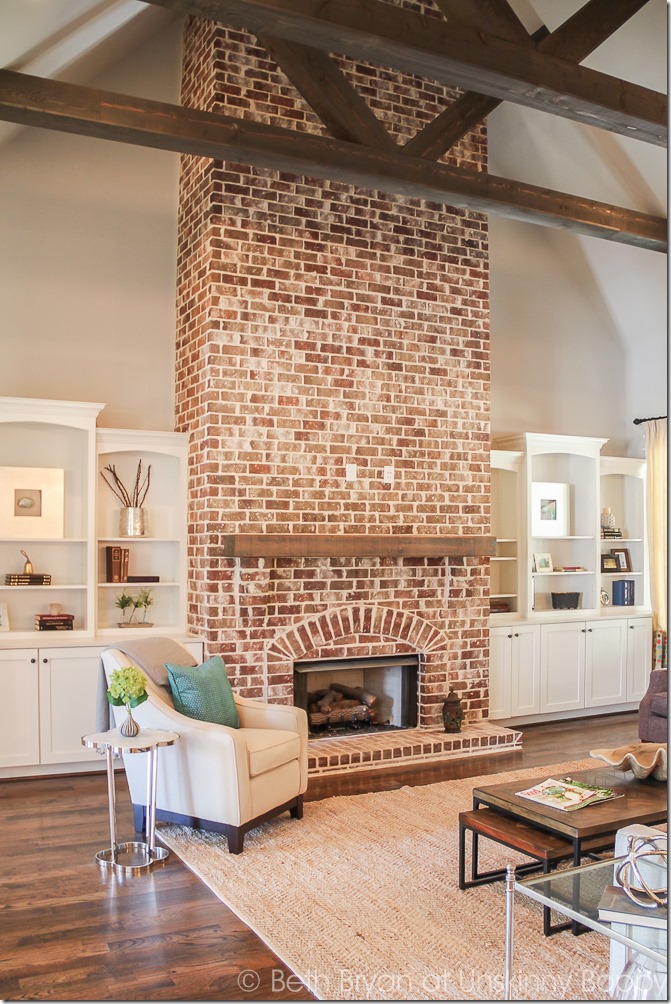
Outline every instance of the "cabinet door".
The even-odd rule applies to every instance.
[[[81,736],[96,731],[96,699],[99,674],[101,647],[93,648],[44,648],[39,651],[40,718],[41,763],[69,763],[99,759],[96,750],[86,750],[81,743]]]
[[[585,707],[597,707],[621,703],[625,701],[626,683],[626,652],[627,640],[626,619],[601,622],[590,622],[586,623]]]
[[[15,767],[39,764],[39,723],[37,651],[29,649],[0,651],[0,690],[2,697],[0,704],[0,767]]]
[[[511,710],[511,669],[512,647],[512,628],[501,628],[490,629],[489,705],[489,719],[510,718]]]
[[[627,620],[627,676],[626,701],[640,701],[648,687],[652,663],[652,618],[637,618]]]
[[[517,716],[538,713],[540,708],[539,680],[540,676],[539,656],[540,646],[540,628],[536,626],[521,626],[513,629],[511,680],[511,716]]]
[[[541,624],[541,642],[540,713],[580,709],[584,707],[585,645],[585,622],[574,623]]]

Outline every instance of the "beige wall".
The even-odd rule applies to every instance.
[[[173,427],[176,217],[178,159],[175,155],[33,129],[0,147],[0,394],[106,401],[101,424],[166,429]],[[642,456],[643,439],[632,418],[666,413],[667,257],[542,228],[491,218],[492,427],[495,434],[527,430],[609,436],[612,449]],[[663,211],[666,191],[666,151],[505,105],[489,118],[491,171],[650,212]],[[666,0],[652,0],[588,62],[597,69],[625,76],[657,89],[666,89]],[[170,101],[178,99],[181,35],[178,22],[159,33],[91,83]],[[550,26],[581,3],[577,1],[534,0]]]

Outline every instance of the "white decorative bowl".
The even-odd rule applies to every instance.
[[[625,746],[611,750],[607,749],[599,749],[590,751],[591,757],[604,761],[611,766],[624,772],[632,771],[636,779],[644,779],[650,776],[658,780],[667,781],[667,744],[651,743],[641,743]]]

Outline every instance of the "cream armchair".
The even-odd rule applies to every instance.
[[[159,760],[156,819],[226,833],[230,853],[243,851],[244,833],[268,819],[287,810],[293,818],[302,819],[303,795],[307,787],[307,716],[303,710],[292,706],[271,705],[234,696],[242,727],[235,729],[190,718],[175,710],[169,691],[147,679],[148,700],[133,710],[133,716],[141,727],[176,731],[181,739],[173,746],[161,748]],[[146,829],[146,777],[145,756],[124,756],[124,764],[135,814],[135,828],[139,833]],[[102,663],[107,681],[115,669],[133,664],[133,658],[111,647],[102,653]],[[116,726],[125,718],[125,708],[112,707]],[[184,665],[193,665],[191,654],[184,650]]]

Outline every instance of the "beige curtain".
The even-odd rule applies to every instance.
[[[645,423],[646,445],[646,462],[647,522],[651,593],[653,617],[653,629],[666,633],[667,629],[667,418],[651,420]]]

